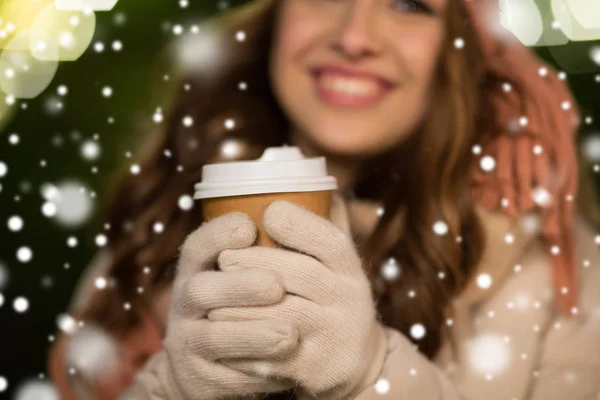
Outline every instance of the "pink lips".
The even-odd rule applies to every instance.
[[[339,65],[332,65],[313,69],[312,68],[311,72],[318,97],[323,101],[331,105],[347,108],[359,109],[376,105],[383,100],[395,85],[390,81],[375,73],[367,71],[363,71],[348,67]],[[359,83],[349,83],[348,85],[353,85],[354,90],[336,90],[337,86],[330,83],[337,78],[339,79],[337,85],[348,86],[342,82],[346,79],[350,82],[354,79]],[[356,86],[360,84],[363,88],[367,87],[369,90],[356,90]],[[328,79],[328,84],[324,81]]]

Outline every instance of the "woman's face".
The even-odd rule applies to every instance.
[[[348,156],[362,156],[378,154],[401,142],[421,122],[427,109],[432,85],[444,38],[445,11],[448,0],[281,0],[271,59],[270,73],[276,96],[294,126],[294,134],[325,152]]]

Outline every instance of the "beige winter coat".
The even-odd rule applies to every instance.
[[[594,233],[588,223],[579,217],[575,218],[576,251],[581,280],[580,306],[574,317],[568,318],[558,315],[553,306],[552,273],[548,254],[534,228],[535,220],[532,214],[513,219],[478,208],[478,214],[486,231],[487,243],[482,261],[473,281],[456,302],[454,318],[448,321],[459,344],[458,354],[453,353],[449,340],[444,345],[433,364],[414,351],[409,341],[400,333],[390,330],[389,352],[381,378],[386,379],[360,395],[359,400],[391,399],[448,400],[453,399],[476,400],[600,400],[600,256]],[[350,212],[354,232],[367,232],[373,222],[365,221],[365,216],[372,215],[367,205],[351,207]],[[492,284],[487,290],[476,283],[484,273],[490,276]],[[389,390],[384,395],[380,393],[389,383]]]
[[[569,319],[554,312],[551,268],[548,254],[534,228],[535,220],[531,215],[511,219],[503,215],[478,209],[486,234],[487,245],[481,264],[470,285],[456,301],[453,316],[447,322],[451,327],[458,346],[456,354],[447,340],[433,363],[413,349],[412,344],[399,332],[389,329],[389,348],[387,358],[379,380],[356,399],[363,400],[393,399],[398,400],[600,400],[600,257],[593,232],[584,220],[576,217],[575,224],[577,262],[581,270],[580,306],[575,315]],[[377,204],[353,201],[348,204],[349,222],[355,239],[359,241],[370,232],[377,218]],[[164,314],[165,304],[157,304],[157,309]]]

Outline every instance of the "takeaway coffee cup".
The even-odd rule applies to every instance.
[[[316,214],[328,219],[330,210],[332,193],[338,188],[335,177],[328,175],[324,157],[305,158],[298,147],[268,147],[260,158],[253,161],[229,162],[207,165],[203,167],[201,182],[195,185],[195,193],[194,198],[201,201],[204,216],[207,221],[231,212],[240,211],[249,215],[257,226],[258,236],[256,244],[260,246],[276,246],[269,236],[265,233],[262,222],[264,210],[275,200],[286,200],[300,205]]]

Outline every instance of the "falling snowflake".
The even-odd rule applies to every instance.
[[[494,170],[496,166],[496,162],[494,158],[490,156],[483,156],[480,162],[480,166],[482,170],[486,172],[490,172]]]
[[[246,33],[243,31],[237,31],[235,37],[236,35],[236,40],[240,42],[244,42],[246,39]]]
[[[134,175],[138,175],[141,171],[141,167],[137,164],[132,164],[130,168],[130,172]]]
[[[23,227],[24,224],[22,218],[19,216],[11,216],[8,221],[8,227],[10,231],[16,232],[20,231]]]
[[[18,388],[14,397],[14,400],[59,400],[60,397],[54,386],[50,383],[45,381],[35,380],[29,380],[24,383]]]
[[[55,216],[57,212],[57,208],[55,204],[51,202],[45,202],[42,206],[42,214],[47,217],[51,217]]]
[[[491,287],[492,283],[492,278],[489,274],[485,273],[481,273],[477,278],[477,284],[480,288],[485,289],[487,289]]]
[[[115,52],[119,52],[123,49],[123,45],[121,41],[117,40],[112,43],[112,48]]]
[[[224,125],[226,129],[231,130],[235,128],[236,124],[235,120],[231,118],[229,118],[225,120]]]
[[[13,302],[13,307],[17,313],[22,313],[26,312],[29,308],[29,301],[24,297],[17,297]]]
[[[420,340],[424,338],[426,333],[426,331],[425,327],[421,324],[415,324],[411,326],[410,330],[410,334],[412,338],[416,340]]]
[[[227,159],[234,159],[240,156],[243,149],[243,147],[239,140],[229,138],[223,141],[220,147],[220,152],[223,157]]]
[[[105,47],[103,43],[101,42],[95,42],[93,46],[94,51],[98,53],[102,53],[104,51]]]
[[[467,357],[469,367],[474,371],[482,375],[488,375],[492,376],[500,374],[508,368],[512,357],[512,351],[508,343],[506,343],[501,335],[493,334],[486,334],[475,338],[467,342]]]
[[[531,233],[535,233],[541,231],[541,219],[538,213],[529,213],[523,215],[520,220],[520,225],[522,229],[526,232]]]
[[[600,66],[600,46],[594,46],[590,51],[590,56],[593,62]]]
[[[61,314],[57,317],[56,321],[58,328],[63,332],[69,334],[74,334],[77,329],[77,322],[71,315],[67,314]]]
[[[160,108],[158,108],[153,115],[153,121],[158,124],[159,123],[163,122],[164,118],[162,111]]]
[[[84,376],[91,379],[95,378],[112,369],[118,359],[118,348],[113,338],[103,330],[96,326],[92,325],[87,325],[82,328],[78,329],[71,339],[67,348],[66,357],[69,365],[75,366],[80,373]]]
[[[67,86],[63,85],[59,85],[57,89],[57,94],[61,96],[66,96],[68,94],[68,90]]]
[[[389,392],[390,388],[390,384],[388,380],[383,378],[379,378],[381,379],[378,379],[375,385],[375,389],[377,393],[382,394],[386,394]]]
[[[181,210],[186,211],[190,211],[193,207],[193,200],[191,196],[186,194],[181,196],[178,201],[178,206]]]
[[[108,98],[112,96],[113,92],[113,90],[111,87],[107,86],[105,86],[104,88],[103,86],[102,93],[103,97],[104,97]]]
[[[74,181],[64,181],[55,186],[50,184],[46,184],[42,186],[42,195],[51,205],[42,205],[42,212],[47,216],[52,216],[54,221],[63,226],[72,228],[80,226],[87,222],[93,210],[93,201],[91,196],[87,195],[90,191],[86,186],[81,183]]]
[[[84,159],[91,161],[98,159],[98,158],[100,154],[100,146],[97,142],[93,140],[89,140],[89,141],[84,142],[81,147],[81,153]]]
[[[95,281],[95,286],[96,288],[101,290],[106,288],[107,286],[107,282],[106,278],[102,277],[98,277]]]
[[[164,224],[160,222],[156,222],[153,226],[153,229],[155,233],[162,233],[164,230]]]
[[[445,222],[441,221],[436,221],[433,226],[433,230],[437,235],[441,236],[446,235],[449,229],[447,224]]]
[[[551,196],[549,192],[543,188],[539,187],[535,187],[533,191],[533,194],[532,194],[534,202],[540,206],[541,207],[547,207],[551,202]]]
[[[173,34],[177,36],[181,35],[182,34],[184,30],[183,26],[179,24],[175,24],[172,29]]]
[[[98,247],[104,247],[107,243],[107,237],[103,234],[98,234],[95,239],[95,242]]]
[[[401,272],[400,267],[397,261],[394,257],[390,257],[382,264],[380,269],[381,275],[385,280],[390,281],[396,280],[400,275]]]
[[[23,263],[26,263],[32,260],[33,254],[32,250],[28,247],[24,246],[18,249],[16,255],[18,260]]]
[[[600,134],[593,134],[588,136],[584,139],[582,144],[583,152],[588,161],[593,163],[596,162],[600,162]]]

